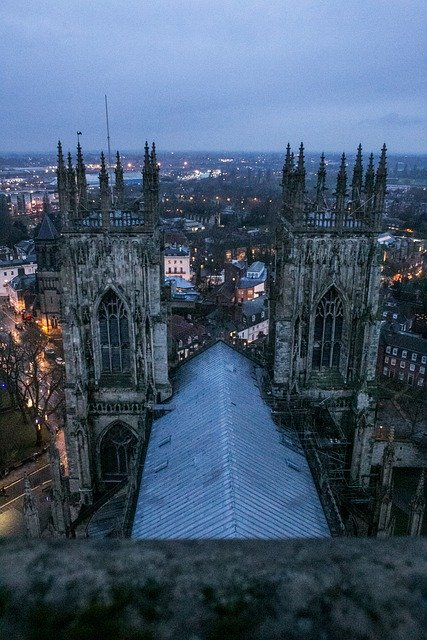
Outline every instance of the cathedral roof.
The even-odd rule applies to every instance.
[[[270,410],[261,397],[254,363],[224,343],[219,342],[185,363],[177,370],[174,382],[175,390],[171,410],[153,424],[134,517],[132,539],[152,539],[249,538],[272,539],[314,537],[329,537],[330,533],[306,458],[294,435],[278,428],[272,419]]]
[[[37,240],[53,240],[57,238],[59,234],[49,215],[45,214],[41,223],[38,235],[37,236]]]

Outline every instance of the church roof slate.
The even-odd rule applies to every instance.
[[[270,410],[261,397],[254,363],[224,343],[219,342],[182,365],[175,376],[175,391],[172,410],[153,424],[135,512],[132,533],[132,539],[156,539],[249,538],[270,539],[316,537],[330,537],[329,528],[304,454],[293,434],[278,429],[272,419]]]

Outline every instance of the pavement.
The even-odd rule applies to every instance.
[[[23,505],[25,476],[29,478],[34,498],[39,509],[40,524],[42,532],[48,528],[50,512],[51,471],[47,452],[43,451],[37,458],[29,460],[18,467],[10,471],[8,475],[0,481],[0,489],[5,489],[5,495],[0,495],[0,537],[20,537],[25,535],[25,524],[23,516]],[[63,433],[61,430],[57,435],[56,441],[62,461],[66,462],[65,446]]]

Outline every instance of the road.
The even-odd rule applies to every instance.
[[[49,493],[51,482],[51,476],[50,467],[48,463],[48,457],[45,452],[35,461],[27,464],[15,470],[5,479],[1,482],[1,486],[4,487],[6,495],[0,497],[0,536],[22,536],[25,532],[25,525],[22,513],[23,506],[25,474],[28,476],[39,511],[39,514],[42,530],[47,527],[49,516]]]

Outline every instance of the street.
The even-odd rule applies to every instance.
[[[21,536],[25,535],[25,525],[22,512],[23,505],[25,474],[28,476],[36,502],[39,508],[39,514],[42,531],[47,527],[49,516],[49,491],[51,483],[51,473],[47,453],[43,453],[36,461],[28,463],[10,473],[8,477],[3,480],[0,485],[5,489],[5,495],[0,496],[0,536]]]

